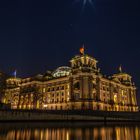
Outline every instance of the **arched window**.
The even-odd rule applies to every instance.
[[[74,89],[78,89],[79,91],[80,87],[80,83],[78,82],[77,81],[74,85]]]

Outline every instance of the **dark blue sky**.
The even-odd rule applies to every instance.
[[[117,72],[117,69],[121,63],[124,70],[132,75],[137,86],[140,87],[140,16],[140,2],[137,0],[133,1],[127,0],[94,0],[94,5],[87,4],[83,9],[82,6],[82,0],[76,3],[72,0],[48,0],[42,1],[36,0],[32,1],[28,0],[10,0],[6,0],[0,3],[0,69],[10,74],[16,69],[17,69],[18,76],[23,77],[39,73],[43,73],[49,69],[54,69],[62,65],[68,65],[69,60],[76,54],[78,54],[79,49],[83,43],[85,44],[86,52],[87,53],[95,57],[99,60],[99,66],[104,74],[108,75]]]

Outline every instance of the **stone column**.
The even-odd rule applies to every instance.
[[[89,98],[88,96],[89,102],[89,109],[93,110],[93,103],[91,99],[92,96],[91,96],[93,88],[92,79],[94,79],[90,76],[88,79],[88,83],[89,93]]]
[[[135,104],[136,105],[137,105],[137,101],[136,94],[136,89],[134,89],[133,96],[134,96]]]
[[[73,91],[73,78],[69,78],[71,79],[68,81],[70,81],[69,88],[69,98],[70,100],[74,100]]]
[[[101,86],[101,82],[99,77],[97,77],[97,92],[96,90],[97,94],[97,100],[100,101],[101,99],[100,95],[101,93],[100,94]]]
[[[86,75],[84,78],[83,76],[83,95],[84,99],[88,99],[89,97],[89,82],[88,84],[89,79]]]
[[[110,85],[110,98],[111,110],[113,110],[114,102],[114,93],[113,95],[114,91],[113,86],[114,86],[111,82]]]
[[[111,99],[114,103],[114,85],[112,83],[111,88]]]
[[[92,96],[93,86],[92,81],[92,77],[89,77],[89,98],[90,100]]]
[[[130,105],[130,98],[129,91],[130,90],[126,89],[127,99],[127,105]]]
[[[129,95],[130,99],[129,102],[130,100],[130,105],[132,105],[132,100],[131,89],[127,90],[129,91]]]
[[[131,93],[132,103],[133,107],[135,105],[135,101],[134,90],[131,89]]]
[[[83,78],[81,77],[79,78],[80,88],[80,98],[83,99]]]
[[[69,105],[69,109],[72,109],[73,107],[74,96],[73,93],[73,79],[74,78],[70,77],[69,82],[69,98],[70,102]]]

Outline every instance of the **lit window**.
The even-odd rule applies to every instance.
[[[117,100],[117,95],[114,95],[114,101],[116,104]]]
[[[47,92],[46,91],[45,87],[44,89],[43,87],[43,93]]]

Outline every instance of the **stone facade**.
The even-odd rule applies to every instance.
[[[92,110],[115,111],[138,111],[137,101],[136,96],[136,86],[132,83],[130,75],[126,73],[122,72],[121,67],[118,73],[110,77],[106,77],[101,74],[100,70],[97,66],[98,61],[94,58],[88,55],[80,54],[70,60],[71,67],[60,67],[52,72],[48,71],[43,75],[36,75],[38,76],[23,79],[12,77],[7,79],[7,87],[3,96],[3,102],[11,104],[11,109],[37,109],[60,110],[79,109],[85,110],[89,109]]]

